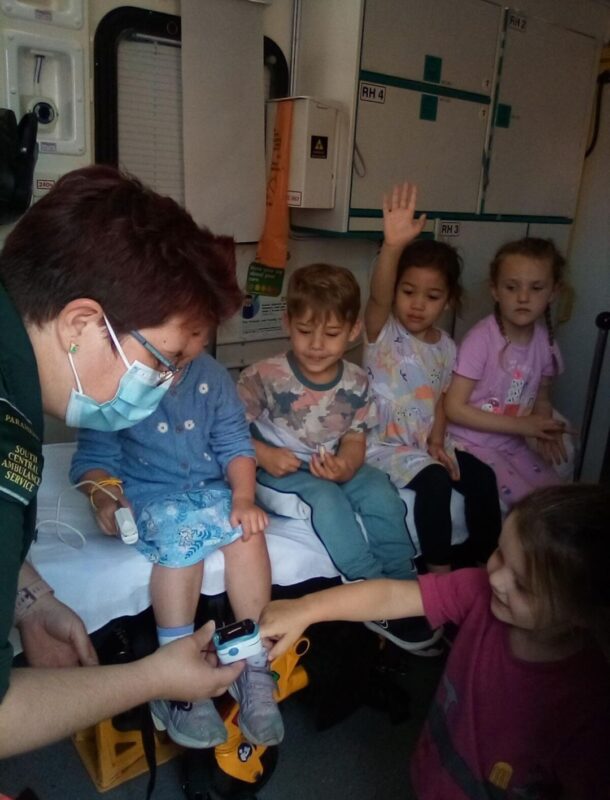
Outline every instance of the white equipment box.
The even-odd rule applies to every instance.
[[[291,147],[288,189],[288,205],[292,207],[327,209],[334,207],[335,196],[336,161],[338,130],[338,106],[309,97],[292,97],[279,100],[272,100],[267,102],[267,167],[269,167],[273,145],[273,128],[278,104],[284,102],[293,102]]]

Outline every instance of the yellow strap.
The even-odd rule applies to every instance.
[[[114,486],[120,489],[121,494],[123,494],[123,481],[116,477],[112,477],[104,479],[94,482],[96,484],[89,494],[90,503],[94,510],[98,510],[94,502],[93,496],[97,490],[101,487]]]

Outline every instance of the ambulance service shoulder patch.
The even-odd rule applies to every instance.
[[[28,505],[35,496],[41,481],[43,459],[41,442],[28,419],[12,404],[7,399],[0,397],[0,496]]]

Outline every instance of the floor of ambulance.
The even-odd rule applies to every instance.
[[[316,716],[305,691],[288,698],[282,705],[287,736],[278,751],[278,762],[266,785],[254,792],[258,800],[324,800],[328,798],[348,798],[352,800],[380,800],[393,797],[409,800],[408,762],[443,666],[443,660],[405,656],[406,672],[397,680],[409,697],[409,718],[400,722],[392,722],[387,711],[367,705],[360,706],[346,719],[323,731],[316,729]],[[102,797],[106,800],[144,800],[148,776],[143,775],[101,794],[95,789],[71,742],[67,740],[32,753],[0,762],[0,791],[13,797],[28,786],[43,800],[91,800]],[[187,796],[182,788],[182,770],[180,758],[159,766],[153,800],[184,800]],[[196,800],[206,800],[205,794],[197,795],[197,787],[190,787]]]

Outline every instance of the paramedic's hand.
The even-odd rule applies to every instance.
[[[55,598],[52,594],[46,594],[38,599],[18,625],[25,657],[31,666],[53,668],[83,665],[92,666],[98,663],[97,656],[81,619],[68,607]]]
[[[429,443],[428,448],[428,452],[431,457],[442,464],[448,472],[451,480],[456,481],[460,480],[460,474],[458,465],[447,453],[442,445],[433,443]]]
[[[298,640],[304,631],[313,622],[308,617],[305,611],[305,605],[302,598],[294,600],[280,600],[271,602],[264,608],[259,620],[259,625],[261,637],[276,640],[269,652],[269,660],[271,661],[286,652],[293,643]]]
[[[390,196],[384,194],[383,199],[384,244],[388,247],[402,250],[408,244],[416,238],[422,231],[426,221],[425,214],[416,219],[414,217],[417,197],[417,187],[413,184],[406,182],[401,185],[395,185]]]
[[[273,447],[269,446],[266,450],[262,459],[257,448],[257,454],[258,464],[270,474],[275,477],[279,478],[289,474],[295,473],[299,469],[301,462],[294,452],[288,448]]]
[[[531,437],[542,440],[552,441],[556,441],[557,435],[567,432],[565,423],[556,419],[538,414],[531,414],[527,416],[513,418],[518,426],[518,433],[525,437]]]
[[[354,475],[356,471],[348,461],[341,456],[326,452],[322,455],[315,453],[312,456],[309,467],[311,474],[319,478],[339,483],[343,483],[349,481]]]
[[[244,668],[245,662],[241,661],[225,666],[219,666],[215,654],[211,650],[211,638],[215,629],[214,621],[210,621],[191,635],[180,639],[160,648],[146,659],[151,665],[151,677],[161,689],[157,694],[158,698],[188,701],[221,696],[237,678]]]
[[[230,519],[230,524],[234,527],[241,525],[243,533],[242,539],[246,542],[252,535],[263,533],[268,524],[268,518],[266,513],[255,505],[252,501],[233,497],[232,508]]]

